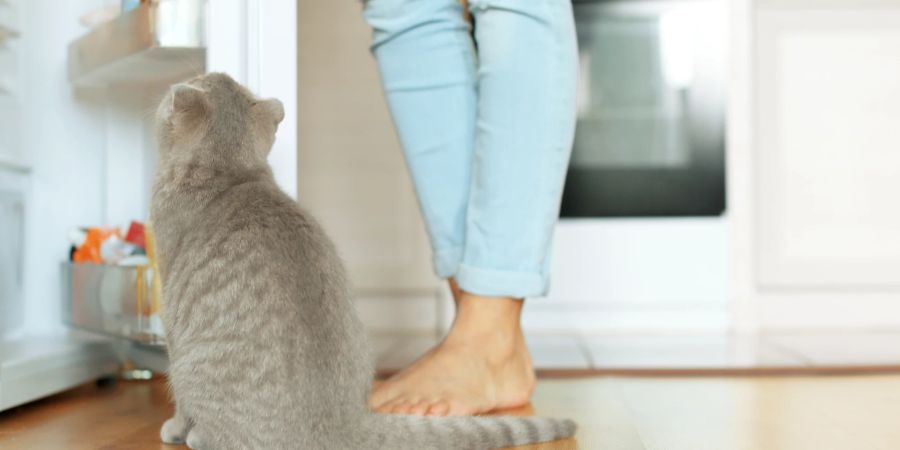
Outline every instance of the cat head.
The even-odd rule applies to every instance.
[[[224,73],[210,73],[176,85],[172,86],[158,107],[156,117],[161,157],[184,160],[212,159],[216,161],[239,161],[248,164],[264,163],[274,141],[277,127],[284,117],[283,105],[276,99],[260,99]]]

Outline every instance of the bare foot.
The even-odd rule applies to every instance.
[[[530,358],[519,323],[522,301],[517,299],[480,297],[454,289],[457,299],[457,316],[451,329],[444,341],[424,355],[417,361],[375,388],[370,398],[370,408],[378,412],[421,415],[473,415],[497,409],[517,407],[528,403],[534,388],[535,378]]]

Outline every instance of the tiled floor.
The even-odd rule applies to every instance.
[[[528,336],[528,343],[537,369],[659,370],[678,369],[687,370],[777,368],[824,368],[862,366],[900,366],[900,333],[882,333],[860,334],[786,334],[755,336],[745,335],[621,336]],[[375,340],[378,368],[388,371],[406,366],[438,341],[435,336],[392,336],[380,335]]]
[[[826,335],[818,335],[800,334],[771,336],[767,339],[772,345],[791,350],[802,357],[805,361],[812,365],[900,365],[900,333],[885,333]]]

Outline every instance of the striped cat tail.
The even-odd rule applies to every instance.
[[[390,415],[373,413],[368,416],[365,443],[372,448],[422,450],[448,450],[452,449],[485,450],[543,442],[572,437],[576,429],[575,423],[567,419],[504,416],[490,417],[427,417],[404,415]]]

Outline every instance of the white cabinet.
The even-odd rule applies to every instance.
[[[760,281],[766,287],[900,287],[900,208],[897,204],[900,182],[900,1],[895,9],[762,10],[757,16],[757,158],[758,165]]]
[[[0,308],[0,336],[14,332],[21,326],[24,316],[24,306],[22,302],[24,262],[25,204],[25,198],[22,186],[22,180],[20,176],[0,173],[0,250]]]
[[[19,37],[20,31],[19,8],[15,2],[0,1],[0,167],[20,167],[25,165],[19,130],[21,126],[19,105],[20,99],[19,89],[21,84],[20,76],[20,61],[22,57],[21,45]]]
[[[759,327],[842,327],[900,325],[900,206],[896,200],[900,189],[900,0],[858,1],[796,0],[782,1],[734,2],[747,8],[745,33],[734,38],[738,48],[732,115],[729,173],[730,200],[736,232],[736,294],[744,312],[750,312]]]
[[[26,184],[28,168],[21,144],[19,94],[20,79],[19,62],[22,53],[19,41],[19,11],[17,5],[8,1],[0,1],[0,338],[16,331],[21,327],[24,315],[23,294]]]

